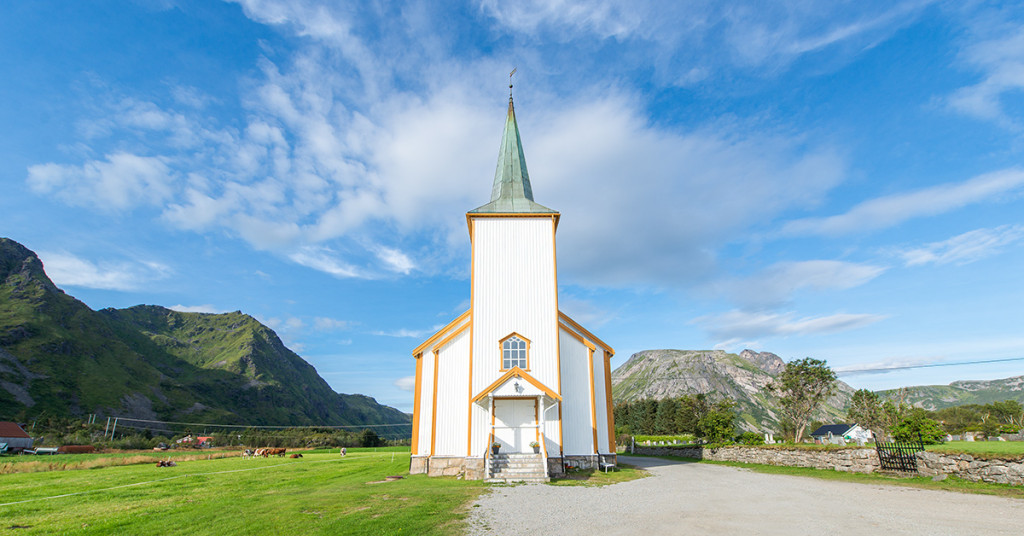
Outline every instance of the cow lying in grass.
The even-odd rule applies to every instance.
[[[302,458],[304,456],[300,453],[295,453],[290,456],[290,458],[294,459],[298,458]]]

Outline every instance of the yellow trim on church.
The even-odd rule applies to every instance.
[[[516,377],[523,379],[543,392],[549,397],[556,400],[561,401],[561,396],[534,378],[525,371],[518,367],[514,367],[507,372],[473,398],[472,402],[477,402],[511,378]]]

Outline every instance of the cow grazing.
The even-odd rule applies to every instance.
[[[57,453],[60,454],[75,454],[92,453],[96,452],[96,448],[91,445],[65,445],[58,448]]]
[[[253,457],[253,451],[250,449],[245,449],[245,450],[242,455],[243,459],[249,459]]]

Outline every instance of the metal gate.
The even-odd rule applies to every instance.
[[[920,436],[918,441],[903,442],[895,441],[887,443],[876,441],[876,449],[878,456],[881,470],[918,473],[916,452],[925,450]]]

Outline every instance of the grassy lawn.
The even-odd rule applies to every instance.
[[[998,484],[966,481],[952,476],[942,481],[934,481],[929,477],[901,477],[873,474],[850,473],[830,470],[722,461],[698,460],[673,456],[650,456],[659,458],[679,461],[729,466],[749,469],[758,472],[772,474],[779,474],[867,484],[879,484],[948,491],[993,495],[1020,499],[1024,499],[1024,487],[1005,484]]]
[[[0,476],[0,530],[18,527],[20,534],[49,534],[56,533],[101,534],[120,533],[143,534],[459,534],[468,504],[487,487],[480,482],[408,475],[409,447],[396,449],[350,449],[346,458],[324,451],[306,451],[302,459],[276,458],[246,460],[236,457],[208,460],[180,461],[175,468],[156,468],[154,464],[106,467],[99,469],[7,474]],[[393,482],[370,484],[392,474],[406,477]],[[76,495],[47,499],[64,493]]]
[[[550,485],[561,486],[601,486],[619,483],[646,477],[649,476],[649,472],[637,467],[626,464],[619,464],[616,470],[605,472],[593,470],[587,470],[570,472],[564,477],[551,479]]]
[[[1001,458],[1024,457],[1024,442],[1020,441],[953,441],[942,444],[926,446],[926,450],[938,452],[954,452],[965,453],[973,455],[988,455]]]

